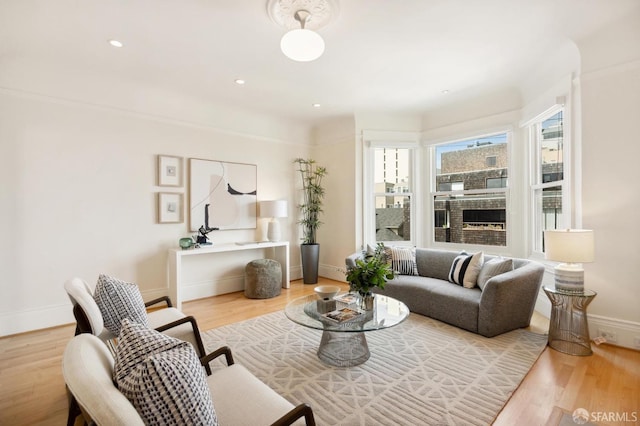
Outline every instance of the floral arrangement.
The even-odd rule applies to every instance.
[[[356,291],[363,295],[370,293],[372,288],[377,287],[383,290],[387,281],[393,279],[396,274],[387,258],[384,245],[383,243],[378,243],[373,253],[363,251],[363,258],[355,260],[355,266],[348,268],[346,272],[346,280],[349,282],[351,291]]]

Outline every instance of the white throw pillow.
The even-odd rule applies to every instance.
[[[415,250],[416,249],[404,247],[391,247],[391,263],[392,269],[402,275],[418,275]]]
[[[465,253],[458,255],[454,260],[451,267],[449,275],[449,281],[467,288],[472,288],[476,286],[477,278],[481,270],[484,260],[484,256],[483,252],[479,252],[472,255],[469,255]]]
[[[500,257],[495,258],[491,259],[484,263],[480,272],[477,279],[477,284],[479,288],[483,291],[487,281],[493,277],[509,271],[513,270],[513,260]]]
[[[126,282],[100,273],[94,294],[94,299],[102,314],[104,326],[116,336],[120,333],[121,323],[125,318],[148,327],[148,322],[146,310],[141,294],[137,285],[132,283]]]
[[[204,370],[191,344],[163,334],[124,319],[115,356],[114,379],[119,390],[134,406],[146,425],[218,425],[217,418],[212,401]]]

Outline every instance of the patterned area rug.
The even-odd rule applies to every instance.
[[[523,330],[517,330],[492,338],[482,337],[414,313],[403,323],[394,328],[366,333],[371,356],[367,362],[356,367],[344,368],[327,366],[318,359],[316,353],[322,333],[290,322],[281,311],[215,329],[202,333],[206,348],[210,351],[224,345],[231,346],[235,360],[295,405],[305,401],[312,406],[319,426],[343,425],[488,425],[493,421],[545,347],[547,337]]]

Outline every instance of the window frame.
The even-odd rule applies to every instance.
[[[513,170],[513,161],[512,148],[514,138],[512,126],[504,126],[482,132],[480,131],[456,137],[455,136],[442,140],[434,141],[428,144],[430,157],[429,183],[428,201],[424,200],[424,205],[428,207],[429,214],[425,225],[429,230],[428,237],[429,245],[449,249],[456,249],[461,248],[468,249],[489,250],[496,253],[509,253],[512,249],[513,230],[509,230],[513,208],[513,203],[511,193],[511,180],[507,174],[507,187],[443,191],[439,191],[437,187],[437,157],[436,150],[438,146],[456,143],[478,138],[482,138],[504,134],[506,135],[507,155],[507,171]],[[506,223],[507,232],[504,246],[494,245],[483,245],[464,243],[435,241],[435,197],[483,194],[494,194],[504,194]]]
[[[375,192],[375,149],[409,149],[409,180],[412,186],[411,192],[393,193],[388,194],[392,196],[403,195],[410,196],[411,200],[410,211],[411,223],[409,240],[395,241],[380,241],[398,246],[418,246],[421,242],[417,240],[422,231],[422,223],[416,215],[418,210],[418,203],[422,203],[419,164],[421,160],[421,148],[419,144],[419,133],[407,132],[363,131],[363,244],[372,246],[376,245],[376,237],[375,198],[380,195]]]
[[[572,201],[572,149],[573,145],[571,134],[570,110],[567,105],[558,103],[552,106],[525,123],[522,127],[526,128],[529,152],[529,170],[528,189],[529,211],[529,224],[528,229],[529,237],[528,250],[531,257],[544,260],[542,219],[544,212],[538,201],[538,194],[549,188],[560,187],[562,192],[562,217],[555,229],[570,228],[573,216]],[[541,144],[544,139],[539,137],[542,123],[562,111],[563,133],[562,139],[563,178],[559,180],[544,182],[542,171]]]

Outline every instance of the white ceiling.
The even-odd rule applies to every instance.
[[[361,109],[418,114],[441,105],[496,90],[523,86],[552,50],[593,32],[639,6],[639,0],[341,0],[338,19],[318,31],[327,43],[324,55],[314,62],[300,63],[289,60],[279,50],[279,40],[286,30],[269,19],[266,0],[0,0],[0,87],[129,109],[146,110],[145,101],[161,97],[245,108],[313,125],[333,117],[349,115]],[[126,47],[116,50],[106,42],[118,38]],[[247,81],[243,87],[234,83],[236,77]],[[321,108],[313,108],[312,103],[321,103]]]

